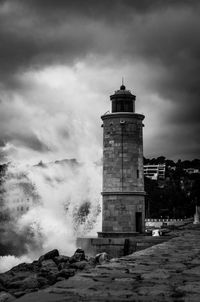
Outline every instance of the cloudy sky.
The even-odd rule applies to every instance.
[[[200,76],[200,6],[199,1],[169,0],[164,1],[152,0],[98,0],[0,0],[0,162],[11,160],[34,163],[40,160],[46,161],[75,157],[80,160],[98,160],[102,153],[102,133],[100,116],[110,109],[109,95],[119,88],[123,75],[126,87],[136,94],[136,111],[145,115],[144,142],[144,153],[146,157],[165,156],[172,159],[189,159],[198,158],[200,146],[199,142]]]

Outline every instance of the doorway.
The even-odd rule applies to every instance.
[[[142,212],[136,212],[136,232],[141,233],[142,233]]]

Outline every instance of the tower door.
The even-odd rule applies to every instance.
[[[142,212],[136,212],[136,232],[142,233]]]

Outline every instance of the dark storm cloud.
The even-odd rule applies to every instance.
[[[133,12],[139,12],[143,13],[153,11],[157,9],[165,9],[169,7],[181,6],[194,6],[198,4],[198,0],[194,0],[192,4],[190,0],[166,0],[168,1],[156,0],[152,1],[146,0],[108,0],[97,1],[91,0],[84,1],[84,6],[82,0],[73,0],[75,1],[67,0],[24,0],[20,1],[18,0],[19,4],[21,2],[33,9],[39,13],[43,13],[50,14],[54,15],[54,13],[62,13],[66,14],[66,11],[72,14],[79,14],[91,17],[100,18],[104,17],[108,20],[113,19],[120,21],[120,16],[122,20],[124,12],[129,15]]]
[[[3,139],[0,139],[0,147],[5,147],[5,143]]]
[[[147,65],[151,69],[157,72],[156,76],[151,78],[151,72],[144,88],[152,94],[158,94],[160,98],[174,104],[174,109],[167,118],[169,130],[179,136],[180,129],[190,129],[191,135],[196,141],[196,135],[199,130],[199,122],[198,113],[200,109],[200,87],[198,82],[200,77],[200,21],[199,17],[200,7],[199,1],[169,0],[165,1],[157,0],[153,1],[145,0],[107,0],[99,1],[89,0],[85,1],[51,0],[9,0],[0,2],[0,82],[11,87],[21,72],[61,63],[69,65],[92,54],[104,57],[111,56],[115,62],[126,61],[134,66],[134,62],[139,61]],[[182,135],[180,139],[183,145],[187,143],[187,138]]]
[[[113,0],[96,1],[90,0],[84,1],[48,0],[31,0],[13,1],[9,0],[1,2],[0,29],[0,73],[5,79],[14,73],[29,68],[36,68],[46,64],[52,64],[60,62],[66,62],[70,65],[73,61],[85,56],[89,53],[111,53],[119,56],[143,57],[141,59],[156,60],[170,68],[174,68],[177,74],[176,66],[183,66],[182,61],[186,62],[194,60],[194,52],[198,59],[199,54],[197,50],[198,40],[196,36],[199,24],[198,15],[194,11],[198,9],[197,1],[147,1]],[[194,14],[194,20],[188,20],[187,15],[180,20],[179,15],[182,11],[187,13],[190,9]],[[106,35],[106,27],[115,38],[110,37],[110,42]],[[176,25],[175,15],[178,21]]]
[[[3,148],[6,144],[6,142],[9,142],[14,143],[15,146],[20,146],[25,147],[31,149],[35,151],[41,152],[45,152],[49,151],[49,150],[48,146],[47,146],[39,140],[37,136],[32,133],[28,131],[26,132],[28,133],[17,133],[13,132],[8,135],[4,137],[4,139],[0,141],[0,148],[1,146],[1,141]]]
[[[14,1],[15,6],[12,7],[13,2],[6,1],[2,6],[10,5],[5,12],[1,13],[0,20],[0,69],[1,81],[9,81],[15,73],[34,68],[41,68],[42,65],[54,64],[65,60],[69,63],[72,60],[79,56],[80,48],[82,54],[87,52],[83,50],[91,46],[86,36],[83,38],[80,31],[75,31],[72,23],[61,35],[57,34],[57,31],[61,30],[62,24],[57,24],[53,19],[50,23],[47,16],[44,15],[40,16],[36,15],[26,8],[26,6],[22,9],[21,5],[22,4]]]
[[[12,137],[8,138],[8,141],[14,142],[16,146],[18,145],[26,147],[31,149],[35,151],[41,152],[45,152],[49,151],[49,148],[42,142],[32,133],[25,134],[21,134],[17,133],[18,134],[13,134],[13,139]]]

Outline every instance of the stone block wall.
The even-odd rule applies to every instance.
[[[136,113],[114,113],[102,116],[103,124],[103,194],[102,233],[116,233],[133,232],[144,232],[145,207],[144,198],[143,156],[143,137],[142,133],[144,116]],[[136,214],[140,216],[140,226],[138,229],[138,219],[136,219]]]
[[[142,126],[143,115],[135,114],[119,113],[121,114],[112,114],[103,116],[102,118],[104,122],[103,126],[104,130],[103,140],[104,144],[103,149],[103,192],[128,192],[130,191],[135,192],[144,192],[143,167],[143,149]]]
[[[146,231],[145,230],[144,219],[145,221],[145,205],[144,196],[130,195],[125,195],[122,194],[118,195],[104,195],[103,197],[102,228],[102,232],[136,232],[136,212],[142,213],[142,232]]]

